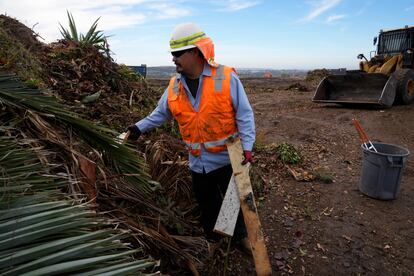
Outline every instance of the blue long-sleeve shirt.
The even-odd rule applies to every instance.
[[[255,139],[255,127],[253,111],[250,104],[241,81],[236,74],[232,71],[230,87],[232,102],[236,115],[236,121],[241,142],[244,150],[252,150]],[[189,165],[191,170],[198,173],[209,172],[224,166],[230,164],[229,156],[227,151],[216,153],[209,152],[202,146],[200,156],[194,156],[189,153]],[[173,117],[168,105],[168,87],[160,99],[157,106],[152,113],[145,118],[136,123],[141,132],[145,132],[152,128],[161,126],[164,122],[173,118]],[[203,80],[205,76],[212,76],[211,66],[206,63],[200,77],[198,90],[195,99],[192,95],[186,83],[185,77],[179,73],[177,79],[182,82],[186,93],[195,111],[198,111],[202,92]]]

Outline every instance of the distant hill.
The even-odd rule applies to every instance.
[[[176,73],[176,71],[174,66],[159,66],[155,67],[147,67],[147,77],[150,78],[169,78]]]
[[[290,70],[286,69],[280,70],[273,69],[241,68],[236,70],[241,78],[246,77],[263,77],[267,76],[278,77],[283,76],[287,77],[298,76],[303,77],[307,75],[308,70],[298,70],[294,69]],[[156,67],[147,67],[147,78],[169,78],[176,73],[174,66],[158,66]]]
[[[239,68],[241,69],[237,69],[237,71],[240,77],[279,77],[283,76],[285,77],[302,76],[300,77],[306,76],[308,70],[284,69],[279,70],[275,69],[266,69],[258,68],[260,69],[255,68],[251,69],[247,68]]]

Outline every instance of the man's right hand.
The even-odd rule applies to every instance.
[[[131,125],[127,127],[127,129],[130,133],[129,137],[128,135],[128,140],[136,141],[140,136],[141,135],[141,131],[139,129],[136,125]]]

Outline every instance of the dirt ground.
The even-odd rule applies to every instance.
[[[242,79],[254,110],[257,132],[257,144],[264,146],[286,142],[293,144],[304,158],[302,165],[306,170],[322,169],[328,174],[333,176],[333,183],[325,183],[321,181],[302,182],[296,181],[285,167],[269,168],[273,163],[274,157],[257,154],[255,165],[267,172],[261,175],[267,189],[258,202],[261,220],[272,268],[276,275],[414,275],[414,163],[410,155],[403,175],[400,191],[396,200],[384,201],[370,198],[362,194],[358,189],[362,166],[362,151],[357,133],[351,121],[354,117],[359,119],[364,129],[372,140],[399,145],[410,149],[414,148],[414,116],[409,115],[414,111],[414,104],[407,106],[395,106],[389,109],[371,109],[312,103],[314,87],[309,87],[308,91],[290,90],[285,89],[291,84],[305,82],[292,79],[288,80],[272,79]],[[235,251],[231,251],[226,269],[226,275],[254,275],[254,264]]]
[[[345,107],[333,104],[319,104],[311,102],[316,86],[311,85],[300,78],[283,79],[279,78],[244,78],[242,80],[254,111],[257,132],[254,170],[260,175],[260,189],[255,191],[260,218],[274,275],[414,275],[414,165],[413,156],[408,157],[397,199],[386,201],[373,199],[362,194],[358,189],[362,170],[362,154],[359,137],[352,123],[352,118],[358,118],[362,126],[372,140],[401,146],[410,150],[414,148],[414,116],[408,115],[414,112],[414,104],[407,106],[394,106],[389,109],[380,109],[357,107]],[[205,275],[255,275],[253,261],[233,248],[228,249],[224,244],[209,267]],[[303,158],[301,164],[289,166],[297,171],[322,171],[333,179],[333,183],[326,183],[320,180],[307,181],[297,181],[277,157],[277,153],[271,146],[286,142],[293,144]],[[163,88],[167,85],[166,81],[158,81],[149,83]],[[253,177],[251,182],[258,182]]]

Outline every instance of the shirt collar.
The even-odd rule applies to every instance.
[[[201,76],[207,76],[211,77],[212,75],[212,68],[206,61],[204,64],[203,72],[202,70]],[[177,74],[177,80],[181,80],[181,78],[183,78],[182,74]]]

